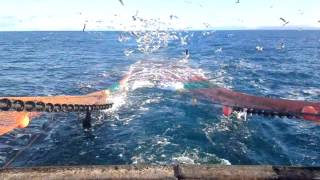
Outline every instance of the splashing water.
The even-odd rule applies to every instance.
[[[184,89],[184,83],[192,80],[195,78],[199,78],[206,79],[205,72],[201,69],[194,69],[185,63],[180,61],[176,62],[154,61],[139,61],[134,64],[130,66],[128,75],[126,80],[126,84],[118,91],[116,91],[112,94],[111,101],[114,103],[113,110],[118,108],[125,103],[126,94],[130,91],[134,91],[140,88],[157,88],[167,90],[175,91],[179,91]]]
[[[128,86],[130,90],[134,90],[138,88],[145,87],[155,87],[163,89],[174,90],[183,90],[183,83],[190,81],[195,78],[201,78],[205,79],[205,72],[201,69],[194,69],[185,63],[179,62],[169,63],[171,62],[151,61],[139,61],[131,66],[130,71],[130,77],[128,81]]]
[[[128,100],[128,94],[136,91],[140,89],[150,89],[150,88],[162,90],[183,92],[188,89],[188,83],[194,81],[198,81],[198,80],[207,82],[215,86],[220,86],[225,87],[224,83],[226,75],[222,76],[218,73],[213,75],[213,76],[205,72],[202,68],[194,68],[186,62],[182,60],[168,61],[164,61],[149,60],[145,61],[139,61],[131,65],[124,79],[120,81],[124,82],[118,90],[112,92],[112,96],[107,99],[114,103],[114,107],[107,111],[107,112],[111,111],[115,112],[119,110],[123,105],[130,103]],[[196,99],[192,99],[193,103],[197,101]],[[150,97],[151,102],[154,97]]]
[[[122,80],[123,82],[125,78],[125,83],[121,85],[117,84],[117,86],[122,86],[115,89],[117,90],[112,90],[111,96],[107,100],[113,103],[113,107],[104,111],[106,115],[107,114],[111,115],[116,116],[118,112],[123,106],[132,104],[136,104],[136,102],[131,100],[133,99],[127,95],[130,93],[133,93],[140,89],[153,88],[171,91],[181,91],[185,90],[184,83],[190,81],[195,78],[199,78],[205,79],[205,72],[201,69],[194,69],[185,63],[179,61],[175,62],[157,61],[139,61],[134,64],[130,66],[127,76]],[[157,97],[151,96],[144,102],[141,104],[147,104],[150,102],[157,101]]]

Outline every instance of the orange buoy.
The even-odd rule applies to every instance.
[[[301,112],[306,114],[304,115],[302,115],[304,119],[314,121],[320,121],[320,117],[318,116],[314,116],[320,113],[312,106],[305,106],[303,107]]]
[[[7,112],[0,112],[0,135],[4,134],[11,131],[16,128],[23,128],[27,127],[30,121],[30,116],[29,118],[30,113],[28,112],[18,112],[11,111]]]
[[[233,110],[232,108],[227,106],[223,106],[223,114],[226,116],[230,116],[232,114]]]
[[[17,124],[18,126],[16,127],[20,128],[24,128],[27,127],[30,121],[29,114],[30,113],[23,113],[17,120]]]

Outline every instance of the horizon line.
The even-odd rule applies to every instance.
[[[175,28],[168,28],[158,29],[160,31],[231,31],[252,30],[280,30],[278,31],[285,30],[299,30],[297,31],[304,30],[320,30],[320,26],[310,26],[296,25],[293,25],[289,26],[262,26],[254,27],[234,26],[210,27],[208,28],[179,28],[173,29]],[[71,28],[69,29],[17,29],[1,30],[0,28],[0,32],[29,32],[33,31],[46,32],[76,32],[84,30],[82,28],[76,29]],[[105,31],[118,32],[141,31],[157,31],[157,29],[144,29],[145,30],[137,29],[138,30],[132,29],[102,29],[94,28],[90,29],[90,28],[85,31],[86,32],[101,32]]]
[[[318,28],[284,28],[286,29],[278,28],[242,28],[236,29],[238,28],[230,29],[221,29],[223,28],[215,29],[189,29],[165,30],[158,30],[161,31],[320,31],[320,27]],[[79,30],[0,30],[0,32],[83,32],[80,28]],[[144,31],[157,31],[155,30],[113,30],[109,29],[111,30],[89,30],[83,31],[86,32],[126,32],[137,31],[135,32]]]

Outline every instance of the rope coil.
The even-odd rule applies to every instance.
[[[6,98],[2,99],[0,99],[0,111],[16,111],[41,112],[79,112],[94,111],[103,110],[111,108],[113,104],[111,103],[94,105],[82,104],[58,104],[46,103],[39,101],[31,101],[13,100]]]

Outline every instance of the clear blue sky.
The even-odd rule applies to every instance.
[[[236,0],[123,0],[125,5],[123,7],[118,0],[0,0],[0,31],[39,30],[80,30],[85,22],[88,30],[107,30],[113,28],[119,30],[124,30],[133,28],[140,25],[133,21],[131,16],[139,10],[138,16],[146,19],[155,18],[160,18],[160,21],[173,28],[182,28],[191,27],[194,29],[205,29],[207,24],[212,28],[235,28],[239,27],[254,28],[265,26],[283,26],[280,17],[282,17],[291,23],[287,25],[296,26],[307,26],[320,27],[320,10],[320,0],[240,0],[240,3],[236,3]],[[170,15],[177,15],[179,19],[170,20]]]

